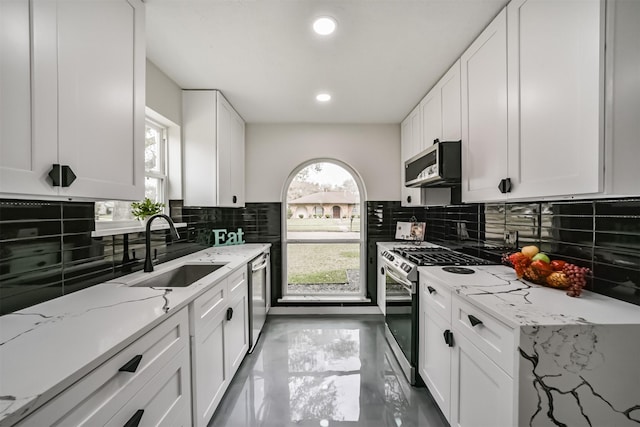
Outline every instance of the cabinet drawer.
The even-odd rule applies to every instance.
[[[192,311],[191,322],[191,335],[196,336],[200,330],[207,329],[206,325],[210,323],[221,313],[226,309],[228,303],[227,278],[220,281],[210,289],[195,300],[190,306]]]
[[[420,291],[423,298],[422,299],[427,306],[445,319],[450,319],[451,315],[451,293],[450,289],[427,278],[420,277]]]
[[[191,427],[191,409],[189,359],[189,352],[186,346],[150,380],[105,426],[110,427],[119,427],[127,425],[128,421],[137,418],[141,419],[139,426],[178,427]]]
[[[246,265],[241,267],[230,275],[228,279],[228,286],[230,298],[233,301],[242,296],[247,295],[248,290],[247,273],[247,269]]]
[[[46,425],[67,426],[85,426],[90,427],[106,424],[113,415],[118,411],[173,358],[183,349],[188,347],[188,321],[187,310],[183,309],[127,347],[43,406],[17,425],[34,427]],[[128,366],[132,372],[121,371]],[[139,360],[137,367],[133,366],[138,358]]]
[[[490,315],[455,296],[452,302],[452,327],[454,330],[454,341],[456,332],[462,334],[477,347],[495,363],[503,369],[509,375],[513,377],[515,356],[515,346],[514,330],[508,327]]]

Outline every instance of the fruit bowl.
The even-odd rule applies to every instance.
[[[551,260],[545,253],[540,253],[538,248],[534,245],[523,247],[520,252],[504,253],[502,259],[504,264],[513,268],[519,278],[523,278],[528,281],[540,285],[554,288],[567,290],[567,295],[574,297],[579,296],[586,283],[586,278],[591,275],[590,269],[572,264],[562,260]]]

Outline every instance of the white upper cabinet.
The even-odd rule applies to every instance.
[[[184,203],[188,206],[211,206],[240,207],[244,206],[244,148],[245,144],[244,137],[245,124],[243,120],[218,90],[184,90],[183,95],[183,141],[184,146],[183,161],[184,179],[183,186]]]
[[[605,83],[604,76],[605,5],[601,0],[568,1],[512,0],[462,56],[463,166],[462,201],[467,202],[560,198],[601,194],[604,188]]]
[[[640,106],[640,51],[638,44],[640,37],[640,2],[634,0],[608,1],[606,13],[607,19],[606,81],[605,142],[605,195],[626,195],[637,196],[640,192],[640,168],[637,163],[640,156],[640,144],[637,139],[640,134],[640,122],[639,118]]]
[[[422,142],[418,151],[419,152],[431,146],[436,139],[440,140],[442,136],[442,100],[441,91],[436,88],[432,89],[419,104],[422,126]]]
[[[402,206],[442,205],[450,203],[451,198],[450,189],[446,188],[405,188],[404,183],[404,163],[409,159],[432,145],[436,139],[442,141],[456,141],[461,140],[460,61],[457,61],[437,83],[421,101],[418,105],[401,124],[401,135],[402,147],[401,151],[402,171]]]
[[[421,125],[420,108],[418,105],[407,117],[401,124],[401,205],[406,207],[411,206],[419,206],[421,203],[421,192],[420,188],[409,188],[404,186],[405,178],[405,161],[419,153],[421,150]]]
[[[508,134],[507,111],[507,50],[506,27],[506,10],[503,10],[481,34],[461,57],[462,123],[462,200],[468,202],[496,199],[501,197],[498,187],[499,181],[507,177],[507,142]]]
[[[529,198],[594,193],[602,191],[603,171],[601,163],[603,147],[604,69],[601,65],[604,51],[604,3],[599,0],[566,1],[512,0],[507,7],[508,46],[509,116],[508,172],[513,188],[509,198]]]
[[[3,0],[1,17],[3,21],[0,43],[2,50],[2,107],[0,114],[2,129],[0,144],[0,192],[18,196],[54,196],[134,200],[144,196],[144,92],[145,82],[144,5],[140,0],[39,0],[26,1]],[[50,173],[57,164],[59,173]],[[4,19],[10,20],[12,25],[4,25]]]
[[[461,91],[460,68],[460,60],[458,60],[447,72],[441,79],[438,84],[441,95],[441,112],[442,128],[441,141],[457,141],[461,139]]]
[[[461,108],[460,67],[460,61],[457,61],[444,75],[423,99],[420,104],[422,123],[422,145],[421,150],[429,148],[434,142],[437,139],[441,141],[456,141],[460,140],[461,130]]]
[[[52,144],[47,152],[33,152],[31,121],[31,41],[29,7],[29,0],[1,0],[0,5],[0,192],[35,193],[33,194],[52,192],[51,185],[38,177],[46,168],[46,160],[56,157],[56,145]]]
[[[218,95],[217,126],[218,151],[217,162],[219,172],[218,177],[218,206],[233,207],[244,206],[244,173],[245,155],[244,151],[245,145],[245,123],[224,97]]]

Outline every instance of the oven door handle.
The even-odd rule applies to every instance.
[[[406,290],[412,294],[416,293],[415,287],[413,283],[405,280],[392,273],[392,270],[386,266],[385,270],[387,274],[388,275],[394,280],[403,286]]]

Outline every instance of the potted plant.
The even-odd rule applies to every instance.
[[[146,219],[158,213],[161,213],[165,205],[164,203],[154,202],[147,197],[143,201],[139,202],[135,202],[131,203],[132,210],[131,211],[134,217],[144,223]]]

